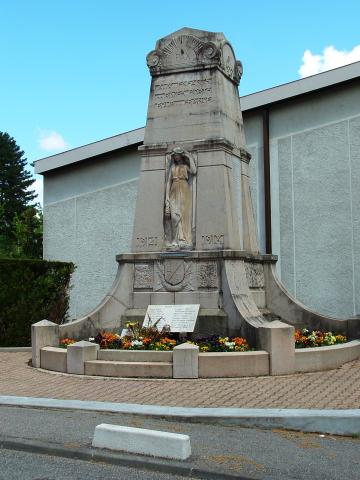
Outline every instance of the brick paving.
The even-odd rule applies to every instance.
[[[279,408],[300,408],[349,409],[360,408],[360,360],[350,362],[337,369],[323,372],[273,377],[251,377],[236,379],[161,380],[153,379],[122,379],[73,376],[36,370],[28,365],[31,353],[0,353],[0,395],[7,395],[116,402],[170,406],[199,407]]]

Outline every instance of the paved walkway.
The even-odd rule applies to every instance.
[[[360,409],[360,360],[350,362],[338,369],[325,372],[301,374],[277,377],[254,377],[235,379],[166,380],[146,379],[120,379],[73,376],[37,370],[27,366],[32,354],[22,353],[0,353],[0,395],[6,395],[115,402],[170,406],[199,407],[277,408]]]

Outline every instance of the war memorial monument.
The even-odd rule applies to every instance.
[[[144,143],[140,148],[142,159],[131,251],[117,256],[118,272],[111,290],[94,310],[84,317],[60,326],[44,321],[33,326],[33,366],[77,373],[120,376],[169,376],[190,378],[213,376],[276,375],[304,371],[314,371],[336,366],[360,356],[359,321],[334,319],[312,312],[290,295],[278,279],[275,272],[276,256],[260,254],[250,192],[249,164],[251,157],[246,146],[238,89],[243,71],[242,63],[237,60],[232,47],[223,34],[184,28],[159,40],[146,59],[152,77]],[[243,336],[255,347],[254,352],[222,354],[202,354],[191,344],[180,345],[163,357],[168,370],[159,368],[162,361],[154,360],[158,352],[115,352],[103,357],[95,346],[83,341],[72,348],[72,359],[66,358],[66,351],[57,349],[59,338],[69,337],[85,340],[101,331],[120,331],[128,320],[143,321],[148,310],[155,319],[160,315],[173,326],[173,331],[208,335]],[[345,334],[351,341],[337,349],[318,351],[294,352],[294,326],[331,330]],[[146,363],[158,363],[157,368],[146,370]],[[142,363],[138,370],[130,362]]]

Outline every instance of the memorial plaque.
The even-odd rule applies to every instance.
[[[156,326],[160,331],[164,325],[168,325],[171,332],[193,332],[195,327],[196,322],[200,306],[199,304],[189,304],[187,305],[149,305],[144,319],[143,326],[153,325],[157,322]]]

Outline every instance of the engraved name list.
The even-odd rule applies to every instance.
[[[157,82],[154,86],[154,97],[153,106],[159,109],[181,105],[195,105],[209,103],[213,100],[212,93],[212,78],[203,78],[201,79],[187,80],[175,82],[169,82],[162,79]]]

